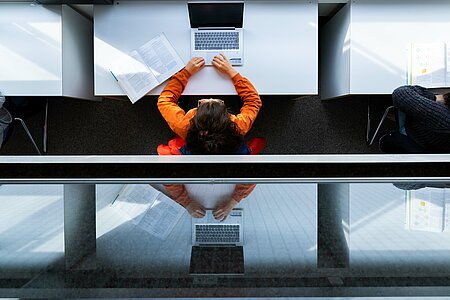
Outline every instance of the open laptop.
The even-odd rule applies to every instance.
[[[191,30],[191,57],[204,57],[206,65],[211,65],[213,57],[221,53],[225,55],[232,65],[243,65],[243,26],[244,2],[240,1],[216,1],[214,2],[188,2],[188,8]]]
[[[192,218],[192,246],[190,269],[190,274],[200,275],[203,274],[227,275],[234,274],[244,274],[243,251],[243,209],[233,209],[227,219],[221,222],[215,219],[212,214],[212,210],[206,210],[206,215],[202,218]]]

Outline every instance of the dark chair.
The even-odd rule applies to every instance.
[[[378,124],[378,125],[372,137],[370,137],[371,120],[370,115],[370,105],[368,105],[367,123],[366,136],[366,141],[370,147],[372,145],[380,129],[388,115],[391,110],[395,112],[397,122],[398,122],[398,118],[397,114],[398,112],[394,105],[393,107],[392,105],[386,108],[382,117]]]
[[[3,141],[3,145],[8,141],[11,136],[13,131],[17,124],[20,124],[29,139],[33,145],[37,153],[40,155],[47,152],[47,130],[48,108],[48,99],[45,99],[45,101],[35,101],[40,103],[31,105],[27,102],[22,101],[25,97],[8,97],[6,102],[3,108],[7,111],[12,115],[12,121],[10,124],[6,137]],[[25,119],[31,115],[34,114],[37,109],[41,109],[41,106],[45,102],[45,116],[43,128],[43,151],[40,150],[27,125],[26,124]],[[17,100],[16,102],[13,100]]]
[[[387,107],[384,112],[383,116],[382,116],[372,137],[370,137],[370,127],[371,123],[370,116],[370,104],[368,107],[367,129],[366,134],[366,141],[370,147],[374,142],[379,132],[389,113],[392,112],[394,113],[396,122],[396,128],[389,132],[384,134],[379,140],[379,148],[382,152],[387,153],[395,154],[420,153],[426,153],[426,150],[415,142],[415,141],[406,135],[401,133],[400,131],[399,114],[401,113],[396,107],[392,105]]]

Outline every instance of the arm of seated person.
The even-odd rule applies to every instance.
[[[234,67],[230,64],[225,55],[221,54],[214,57],[212,61],[213,66],[220,72],[227,75],[232,81],[239,96],[242,100],[243,104],[239,114],[235,116],[232,114],[232,121],[236,123],[238,126],[242,135],[245,135],[251,128],[262,106],[262,102],[257,91],[248,79],[240,75]]]
[[[436,102],[434,94],[425,88],[418,86],[403,86],[394,90],[392,97],[394,106],[406,114],[407,118],[413,118],[419,120],[424,120],[430,117],[447,118],[450,114],[448,109],[440,103]]]
[[[213,214],[214,218],[220,221],[224,221],[228,216],[232,210],[241,200],[249,195],[253,191],[257,184],[236,184],[233,194],[230,199],[221,203],[214,209]]]
[[[184,184],[164,184],[164,186],[171,198],[184,207],[192,217],[196,218],[200,218],[204,217],[206,212],[204,207],[202,205],[190,198],[188,193]]]

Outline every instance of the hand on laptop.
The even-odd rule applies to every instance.
[[[192,217],[196,218],[200,218],[204,217],[206,212],[203,206],[197,202],[193,200],[192,200],[189,205],[186,206],[186,209]]]
[[[238,203],[237,201],[231,198],[229,201],[222,203],[217,207],[214,209],[213,214],[213,215],[216,220],[223,221],[226,219],[232,210]]]
[[[225,74],[232,78],[238,73],[232,66],[224,54],[219,54],[214,57],[212,61],[212,65],[220,72]]]
[[[193,75],[199,71],[205,65],[205,61],[204,58],[200,57],[192,57],[185,67],[186,70],[192,75]]]

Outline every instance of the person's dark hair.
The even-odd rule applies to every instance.
[[[191,154],[235,154],[243,144],[243,137],[240,133],[236,124],[230,120],[230,116],[225,105],[222,103],[211,101],[199,105],[196,114],[191,120],[186,139],[186,146]]]
[[[443,94],[444,103],[447,107],[448,108],[450,109],[450,92],[448,93]]]

